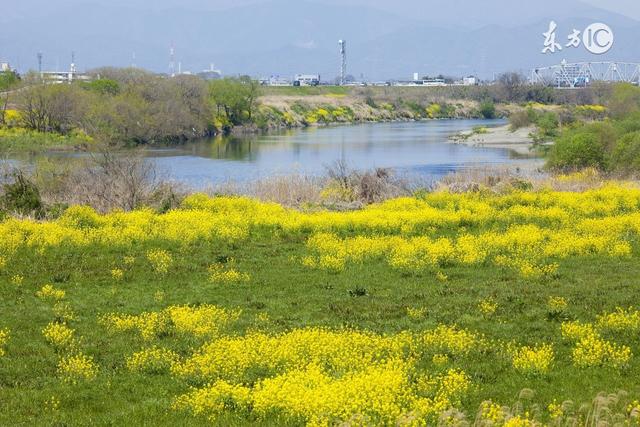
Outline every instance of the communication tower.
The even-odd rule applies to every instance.
[[[340,85],[344,85],[346,82],[347,65],[346,46],[346,40],[339,40],[340,52],[341,58],[340,81]]]

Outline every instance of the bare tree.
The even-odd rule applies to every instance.
[[[498,78],[497,83],[503,99],[510,101],[520,101],[524,95],[524,88],[527,83],[526,78],[521,73],[515,72],[502,73]]]

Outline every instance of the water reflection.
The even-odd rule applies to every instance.
[[[436,178],[450,172],[480,165],[491,165],[524,162],[509,150],[476,148],[446,143],[449,136],[458,132],[471,129],[476,126],[500,126],[504,121],[460,120],[444,120],[440,121],[369,124],[295,130],[243,137],[220,137],[176,146],[147,148],[144,155],[152,159],[174,179],[198,187],[229,181],[243,182],[268,176],[297,172],[307,174],[319,174],[324,172],[326,166],[341,159],[354,168],[365,169],[377,167],[393,168],[401,172]],[[61,156],[72,156],[68,153]]]

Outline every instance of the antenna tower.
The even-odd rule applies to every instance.
[[[341,58],[340,81],[340,85],[345,85],[346,81],[347,66],[346,45],[346,40],[339,40],[340,52]]]

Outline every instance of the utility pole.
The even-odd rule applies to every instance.
[[[37,54],[38,66],[38,71],[42,78],[42,68],[43,56],[42,52],[38,52]]]
[[[173,43],[170,48],[170,56],[169,71],[170,77],[174,77],[175,75],[175,49]]]

